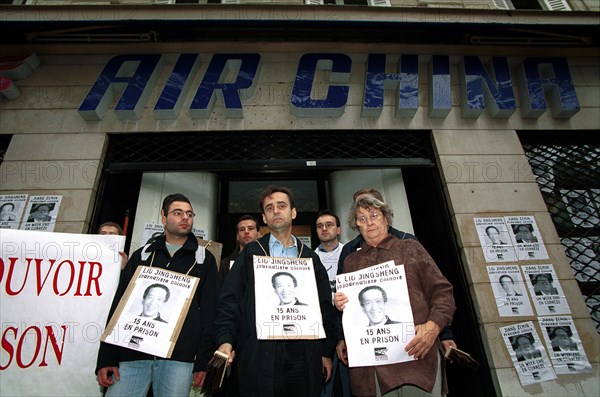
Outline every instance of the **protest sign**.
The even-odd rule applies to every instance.
[[[549,264],[541,265],[526,265],[522,267],[529,290],[534,302],[534,306],[538,315],[569,314],[571,313],[567,300],[561,287],[554,269],[553,265]]]
[[[592,368],[588,360],[573,320],[570,316],[559,316],[555,317],[540,317],[539,320],[549,353],[556,373],[561,374],[586,373],[592,372]]]
[[[521,383],[524,386],[549,380],[556,379],[556,375],[548,358],[546,351],[541,343],[533,324],[533,323],[531,321],[499,328]]]
[[[486,262],[504,262],[516,260],[516,252],[509,235],[505,221],[503,217],[496,217],[492,218],[474,218],[477,231]]]
[[[533,315],[533,310],[530,303],[526,288],[524,283],[518,266],[514,265],[507,265],[505,266],[487,266],[488,273],[493,290],[500,317],[504,317]]]
[[[30,196],[29,202],[25,212],[26,216],[21,223],[20,229],[25,230],[48,231],[52,231],[54,230],[62,196],[59,195],[55,196]]]
[[[17,194],[15,195],[0,195],[0,228],[5,229],[18,229],[28,195],[26,194]]]
[[[136,350],[163,358],[169,358],[173,350],[199,282],[198,278],[161,268],[145,266],[138,266],[126,290],[108,324],[101,338],[104,342]]]
[[[0,389],[3,396],[47,396],[51,395],[70,396],[101,396],[94,374],[99,341],[118,282],[121,268],[119,251],[123,251],[125,236],[105,235],[88,235],[0,229],[0,318],[2,325],[2,338],[0,346]]]
[[[256,323],[258,339],[319,339],[325,337],[313,262],[311,258],[297,258],[254,256],[253,260],[255,284],[255,291]]]
[[[337,290],[345,293],[348,298],[342,319],[349,363],[349,367],[382,365],[410,361],[414,359],[403,349],[414,336],[414,321],[408,293],[404,265],[396,266],[392,260],[379,265],[361,270],[342,274],[336,277],[336,284]]]

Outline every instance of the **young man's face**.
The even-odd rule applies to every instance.
[[[186,202],[175,201],[169,206],[168,213],[165,214],[161,209],[162,221],[167,237],[172,236],[183,237],[188,235],[192,230],[194,218],[192,214],[193,210],[192,206]]]
[[[237,240],[240,244],[241,247],[243,247],[249,243],[256,240],[259,236],[259,232],[256,224],[253,220],[247,219],[243,220],[237,224],[237,231],[236,235]]]
[[[331,242],[337,240],[339,235],[341,232],[341,228],[336,226],[336,220],[334,216],[328,215],[324,215],[317,218],[316,223],[317,232],[319,240],[323,243]]]
[[[113,226],[105,225],[100,229],[100,233],[98,234],[105,235],[119,235],[119,232],[117,228]]]
[[[385,301],[382,294],[378,289],[372,289],[367,291],[363,294],[361,306],[363,311],[369,319],[371,325],[377,325],[385,322],[386,318],[385,311]]]
[[[295,288],[294,283],[292,278],[286,275],[279,275],[275,280],[274,289],[280,300],[280,305],[287,305],[295,303]]]
[[[272,231],[284,231],[291,228],[292,220],[296,218],[297,213],[295,208],[291,208],[290,202],[287,194],[280,192],[276,192],[271,195],[266,197],[263,201],[263,220]]]
[[[159,287],[151,288],[143,299],[143,315],[147,317],[153,317],[157,316],[160,309],[163,303],[165,302],[167,293],[165,289]]]

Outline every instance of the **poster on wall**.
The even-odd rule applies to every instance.
[[[531,306],[526,286],[522,278],[518,265],[507,265],[505,266],[487,266],[487,270],[491,283],[500,317],[508,317],[533,315],[533,310]]]
[[[555,379],[557,377],[551,364],[548,358],[547,352],[542,344],[534,327],[533,322],[529,321],[500,328],[505,344],[518,375],[520,381],[523,386]]]
[[[61,194],[53,196],[30,196],[25,215],[21,223],[20,229],[24,230],[47,231],[51,232],[54,230],[59,209],[62,198]]]
[[[258,339],[317,339],[325,337],[313,262],[311,258],[294,258],[258,256],[254,255],[253,260],[255,286],[256,326]]]
[[[89,235],[0,229],[0,268],[5,269],[0,281],[0,320],[3,326],[2,341],[0,348],[0,395],[9,396],[102,396],[92,371],[95,367],[100,338],[121,273],[121,260],[119,252],[124,250],[125,237],[113,235]]]
[[[24,211],[28,195],[26,194],[19,194],[15,195],[0,195],[0,229],[18,229],[21,218]]]
[[[539,320],[546,343],[549,348],[549,352],[555,372],[559,374],[588,373],[592,372],[592,368],[585,353],[582,343],[571,316],[557,316],[555,317],[540,317]]]
[[[553,265],[549,264],[541,265],[525,265],[522,267],[529,290],[534,302],[534,306],[539,316],[559,314],[570,314],[571,312],[565,296],[554,269]]]
[[[165,358],[169,358],[175,345],[199,282],[199,278],[161,268],[145,266],[138,266],[135,273],[101,337],[104,342]]]
[[[482,247],[486,262],[508,262],[516,260],[516,253],[514,248],[505,222],[503,217],[492,217],[488,218],[474,218],[475,223],[481,247]]]
[[[342,274],[336,277],[336,286],[337,290],[345,293],[348,298],[348,302],[345,307],[342,320],[350,367],[382,365],[410,361],[415,359],[404,350],[406,346],[414,336],[414,321],[407,286],[404,265],[396,266],[392,260],[379,265],[361,270]]]
[[[534,216],[507,216],[505,219],[517,256],[517,260],[528,260],[549,259],[548,255],[536,222]]]

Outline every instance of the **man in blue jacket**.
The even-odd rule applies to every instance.
[[[172,194],[164,199],[161,211],[161,217],[165,232],[149,244],[135,251],[122,272],[119,284],[110,311],[109,318],[115,310],[136,270],[141,265],[162,268],[200,278],[193,300],[189,308],[170,358],[165,359],[131,349],[102,342],[98,354],[96,373],[99,385],[107,388],[106,396],[146,397],[151,385],[154,397],[189,396],[191,385],[198,386],[202,385],[206,372],[206,366],[215,349],[212,330],[216,313],[216,307],[220,285],[215,258],[209,251],[199,245],[197,239],[192,232],[194,213],[189,199],[181,194]]]
[[[221,292],[215,329],[215,338],[220,351],[228,355],[231,362],[236,359],[239,390],[240,396],[261,397],[319,397],[324,383],[331,376],[332,356],[335,344],[333,325],[334,314],[327,272],[315,252],[302,244],[300,240],[292,235],[292,221],[297,215],[291,191],[284,187],[270,186],[263,192],[260,202],[263,219],[270,229],[270,233],[247,245],[235,261],[226,279]],[[312,259],[323,326],[327,339],[294,339],[272,340],[259,339],[257,335],[255,312],[256,306],[255,293],[273,294],[271,291],[255,291],[253,256],[267,256]]]

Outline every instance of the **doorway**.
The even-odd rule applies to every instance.
[[[339,171],[373,169],[400,169],[403,175],[408,205],[415,234],[453,285],[457,309],[452,327],[457,345],[472,354],[482,365],[477,372],[452,365],[447,365],[450,395],[494,396],[495,392],[480,336],[472,299],[467,288],[449,215],[430,142],[430,133],[425,131],[339,131],[249,132],[228,131],[224,132],[146,134],[120,134],[111,136],[91,226],[92,231],[109,216],[117,216],[129,210],[129,223],[133,225],[143,174],[148,172],[201,171],[215,174],[218,181],[216,228],[215,239],[223,244],[222,256],[226,257],[235,247],[235,223],[240,215],[248,213],[263,221],[257,201],[261,190],[270,183],[291,187],[296,197],[298,214],[294,224],[310,227],[310,246],[314,249],[318,241],[314,224],[318,211],[332,206],[333,201],[329,186],[331,175]],[[338,213],[344,227],[345,213]],[[132,242],[129,230],[128,243]]]

